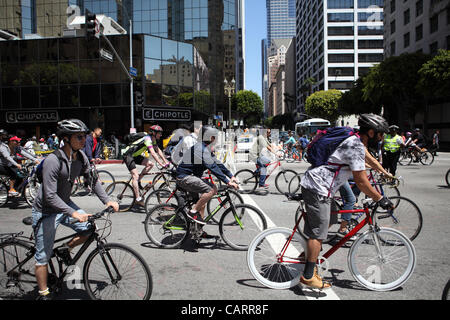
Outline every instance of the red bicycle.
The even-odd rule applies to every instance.
[[[364,213],[367,217],[357,225],[343,238],[319,258],[317,262],[319,273],[324,273],[329,267],[328,258],[348,241],[352,237],[365,226],[369,225],[369,229],[360,235],[353,243],[349,251],[347,261],[351,274],[358,283],[371,290],[378,291],[386,291],[393,290],[404,284],[409,279],[413,272],[416,264],[416,253],[412,242],[402,233],[394,229],[378,227],[372,216],[378,206],[364,199],[364,208],[355,210],[340,210],[339,213]],[[293,287],[299,284],[299,279],[303,272],[305,262],[307,237],[297,232],[300,222],[299,218],[293,229],[277,227],[265,230],[255,237],[249,247],[247,255],[247,263],[250,271],[257,281],[270,288],[279,289],[285,289]],[[290,194],[287,199],[300,201],[302,208],[302,217],[306,214],[302,202],[302,194],[294,195]]]

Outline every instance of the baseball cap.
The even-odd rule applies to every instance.
[[[8,140],[12,141],[16,141],[20,142],[21,140],[22,139],[16,136],[12,137]]]

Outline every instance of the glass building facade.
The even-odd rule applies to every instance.
[[[27,34],[34,33],[42,37],[61,37],[71,16],[84,15],[85,9],[97,14],[107,15],[119,23],[128,32],[131,19],[133,34],[146,34],[160,37],[175,41],[194,44],[194,61],[197,57],[202,70],[194,75],[190,84],[197,91],[202,91],[203,106],[209,105],[208,114],[213,115],[228,108],[228,101],[224,94],[223,82],[225,78],[229,80],[235,78],[237,90],[243,89],[244,82],[242,22],[238,15],[242,13],[243,0],[0,0],[0,29],[8,30],[22,38],[26,38]],[[167,96],[172,96],[176,93],[172,88],[174,81],[158,74],[156,58],[142,56],[143,67],[153,71],[146,74],[148,81],[156,85],[162,80],[161,89],[161,105],[167,104]],[[166,57],[162,51],[160,70],[171,70],[175,73],[173,57]],[[187,79],[177,87],[176,95],[184,94]],[[145,105],[159,102],[152,95],[145,95]],[[136,51],[138,55],[145,53]],[[184,63],[192,62],[185,59]],[[169,82],[164,84],[165,79]],[[176,70],[180,74],[181,70]]]

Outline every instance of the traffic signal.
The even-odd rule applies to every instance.
[[[139,112],[140,108],[144,106],[144,101],[142,93],[140,91],[136,91],[135,94],[135,104]]]
[[[95,35],[96,15],[92,13],[88,10],[86,8],[85,13],[85,26],[86,36],[88,39],[94,36],[96,36]]]
[[[217,127],[220,129],[222,126],[222,122],[220,121],[217,122]]]

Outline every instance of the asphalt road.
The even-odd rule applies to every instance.
[[[404,179],[404,184],[399,187],[401,195],[412,199],[421,209],[424,220],[421,234],[413,241],[417,254],[417,265],[414,273],[407,283],[400,288],[390,292],[374,292],[361,287],[353,278],[348,269],[347,262],[348,247],[339,249],[329,260],[330,267],[324,278],[333,282],[333,291],[320,293],[302,290],[298,287],[288,290],[275,290],[266,288],[254,279],[248,269],[246,261],[246,252],[233,250],[221,241],[204,240],[196,251],[189,243],[178,249],[158,249],[150,242],[145,233],[143,223],[146,213],[137,211],[112,214],[113,229],[108,242],[119,242],[134,248],[144,257],[151,269],[154,284],[152,299],[159,300],[298,300],[314,299],[367,300],[439,300],[445,285],[450,278],[450,239],[448,231],[450,227],[450,189],[445,185],[444,176],[450,165],[450,153],[440,153],[433,164],[427,167],[417,163],[406,167],[399,167],[398,172]],[[269,194],[253,194],[246,198],[246,203],[256,204],[276,226],[293,227],[297,203],[286,201],[284,196],[277,193],[272,176],[267,181],[270,185]],[[11,203],[0,209],[0,233],[25,231],[28,235],[32,229],[21,223],[22,218],[31,215],[31,210],[24,201],[15,204]],[[88,212],[96,212],[102,209],[102,204],[95,196],[73,197],[74,202]],[[118,164],[100,165],[100,167],[110,171],[118,179],[126,179],[127,173],[125,166]],[[62,299],[88,299],[82,288],[71,290],[67,289],[58,297]],[[283,163],[284,167],[291,168],[300,172],[305,171],[308,166],[304,163],[289,164]],[[209,233],[219,235],[217,225],[207,225],[204,229]],[[57,236],[67,235],[69,231],[64,227],[59,227]],[[237,168],[254,167],[253,164],[240,163]]]

